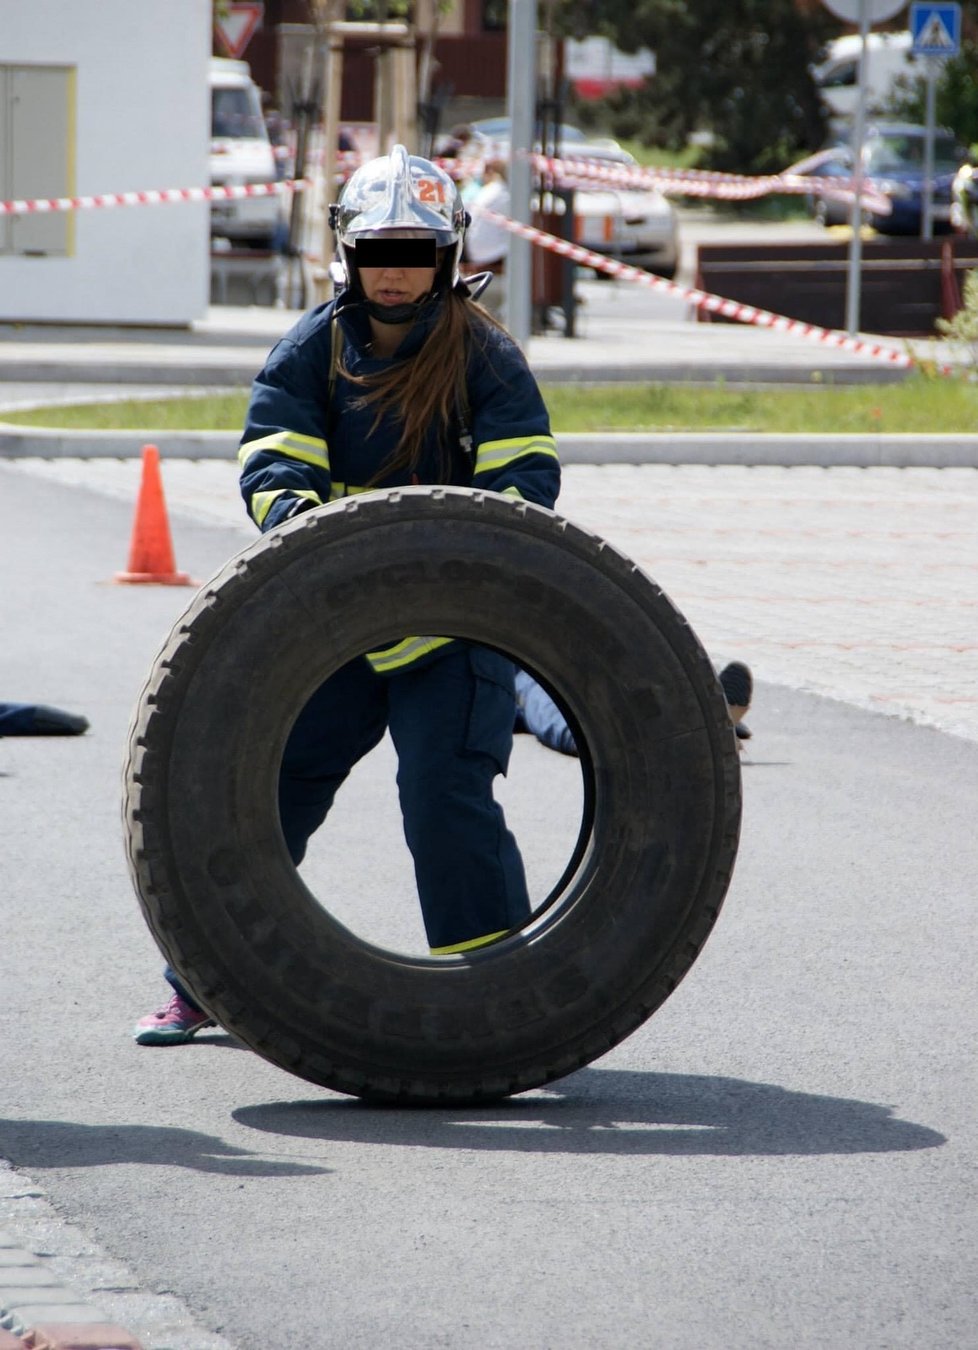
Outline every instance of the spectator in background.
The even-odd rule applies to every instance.
[[[978,233],[978,144],[973,144],[969,149],[968,158],[959,168],[953,180],[952,191],[951,223],[955,230],[973,239]]]
[[[275,159],[276,178],[281,181],[290,176],[292,159],[291,134],[291,127],[288,119],[284,116],[276,102],[268,93],[262,95],[262,107],[264,121]]]
[[[495,158],[486,162],[483,183],[466,203],[471,216],[471,223],[466,234],[462,271],[466,276],[488,271],[500,278],[504,272],[509,248],[509,231],[489,217],[488,212],[509,217],[510,199],[506,160]],[[500,320],[503,312],[503,285],[491,285],[479,299]]]
[[[438,157],[456,159],[464,158],[477,134],[469,124],[456,124],[444,136],[439,139],[435,148],[435,152]]]

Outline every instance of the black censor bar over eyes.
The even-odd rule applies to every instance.
[[[355,251],[357,267],[376,268],[434,268],[436,264],[436,246],[435,239],[373,238],[356,240]]]

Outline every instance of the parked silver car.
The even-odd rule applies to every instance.
[[[678,269],[680,254],[678,219],[674,206],[660,191],[651,188],[624,186],[581,177],[574,189],[574,240],[592,251],[671,279]],[[563,125],[560,130],[560,156],[608,169],[639,169],[637,160],[612,139],[590,139],[576,127]],[[494,118],[472,124],[487,152],[501,156],[508,154],[510,122],[505,118]],[[539,205],[560,214],[564,209],[560,198],[548,199]]]
[[[680,251],[677,215],[672,203],[657,189],[604,184],[594,179],[594,186],[576,188],[574,196],[574,239],[593,251],[671,279],[677,271]],[[592,142],[573,147],[573,158],[614,170],[640,167],[633,156],[618,145]]]

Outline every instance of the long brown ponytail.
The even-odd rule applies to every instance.
[[[438,317],[418,353],[380,373],[359,376],[350,373],[341,357],[338,368],[343,377],[364,390],[357,401],[360,407],[376,406],[373,432],[387,413],[395,411],[402,428],[399,442],[369,485],[402,468],[415,469],[419,463],[430,426],[437,426],[443,478],[448,476],[451,460],[450,431],[457,423],[458,410],[467,405],[465,382],[471,342],[484,341],[488,327],[501,327],[481,305],[453,291],[440,303]]]

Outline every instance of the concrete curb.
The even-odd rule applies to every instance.
[[[11,358],[0,351],[0,383],[87,383],[103,385],[154,384],[182,386],[249,387],[268,356],[269,345],[219,353],[199,346],[186,356],[177,347],[155,352],[149,361],[134,344],[132,357],[119,357],[108,353],[84,362],[75,357],[33,354]],[[908,369],[865,362],[855,366],[813,361],[799,365],[759,361],[643,361],[602,365],[534,359],[530,362],[540,383],[569,384],[649,383],[660,384],[812,385],[816,380],[823,385],[898,383],[908,377]]]
[[[557,438],[563,464],[601,464],[744,465],[765,466],[978,468],[978,435],[860,435],[764,434],[743,432],[687,433],[566,433]],[[235,460],[239,436],[226,432],[104,431],[100,432],[18,427],[0,422],[0,460],[24,458],[138,458],[145,443],[157,445],[165,458]]]
[[[155,355],[151,365],[145,358],[119,359],[108,356],[88,362],[44,356],[10,360],[0,354],[0,383],[83,383],[102,385],[156,384],[189,387],[205,385],[232,388],[248,388],[263,365],[269,349],[264,346],[251,351],[214,357],[204,349],[194,350],[191,359],[183,359],[176,348],[174,357]]]
[[[200,1350],[232,1350],[231,1343],[218,1333],[205,1330],[172,1291],[148,1289],[123,1262],[100,1249],[88,1234],[66,1220],[50,1203],[46,1192],[30,1177],[0,1157],[0,1350],[150,1350],[150,1346]]]
[[[21,1247],[10,1234],[0,1231],[0,1350],[141,1350],[141,1342],[68,1287],[51,1271],[43,1258]]]

